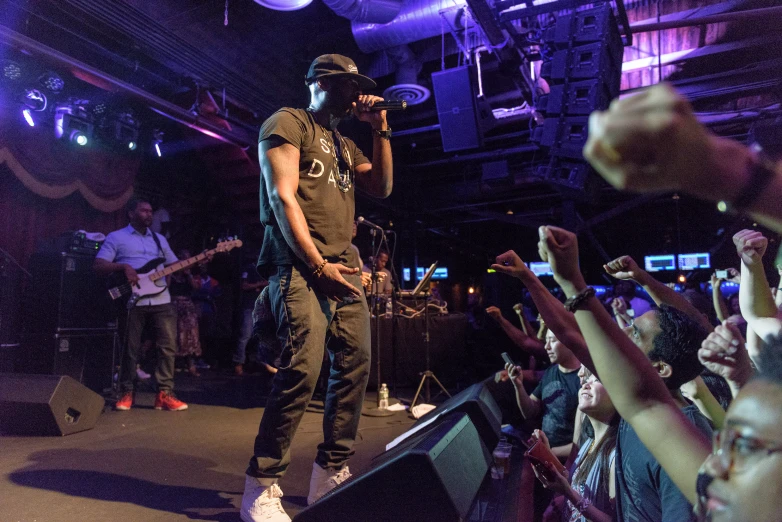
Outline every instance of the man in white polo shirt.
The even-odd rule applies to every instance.
[[[154,408],[160,410],[180,411],[187,409],[187,405],[173,395],[177,324],[177,315],[167,288],[162,293],[149,297],[141,298],[125,317],[120,313],[120,323],[125,345],[119,378],[120,397],[114,408],[120,411],[129,410],[133,403],[134,379],[141,346],[141,335],[146,325],[150,325],[155,335],[155,343],[158,353],[155,377],[158,388]],[[132,285],[138,281],[137,269],[157,258],[165,258],[165,266],[178,262],[165,237],[150,230],[153,214],[151,204],[143,199],[134,197],[125,205],[130,222],[128,226],[109,234],[98,253],[93,266],[96,272],[103,274],[122,272]]]

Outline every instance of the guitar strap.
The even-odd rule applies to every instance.
[[[163,250],[157,234],[157,233],[151,230],[150,231],[157,246],[160,254],[165,258],[165,254]]]

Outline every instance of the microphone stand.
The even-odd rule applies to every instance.
[[[378,230],[374,228],[371,229],[372,238],[371,249],[372,253],[370,290],[371,294],[370,318],[374,321],[375,330],[376,360],[377,395],[376,406],[372,407],[362,407],[362,415],[373,417],[386,417],[394,415],[394,411],[390,411],[386,408],[380,409],[381,370],[380,353],[380,315],[377,306],[377,297],[379,286],[376,279],[377,271],[377,258],[385,236],[384,232],[380,229],[381,239],[376,251],[375,246],[375,241]],[[374,319],[371,318],[374,311]]]

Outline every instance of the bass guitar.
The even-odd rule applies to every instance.
[[[155,270],[157,266],[165,262],[165,258],[157,258],[150,261],[143,266],[136,270],[140,280],[132,286],[123,273],[113,273],[109,280],[109,295],[113,301],[130,295],[127,305],[128,309],[132,308],[139,299],[159,295],[168,287],[166,276],[189,267],[217,253],[228,252],[234,248],[242,247],[242,240],[234,239],[217,243],[215,248],[201,253],[188,259],[179,261],[159,270]]]

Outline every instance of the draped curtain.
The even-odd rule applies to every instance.
[[[133,183],[140,165],[140,154],[132,154],[91,143],[82,148],[54,137],[51,125],[26,126],[10,120],[7,112],[5,118],[0,115],[0,216],[0,246],[25,266],[28,258],[36,249],[38,241],[58,236],[66,231],[83,229],[89,231],[107,233],[127,224],[122,208],[133,193]]]

